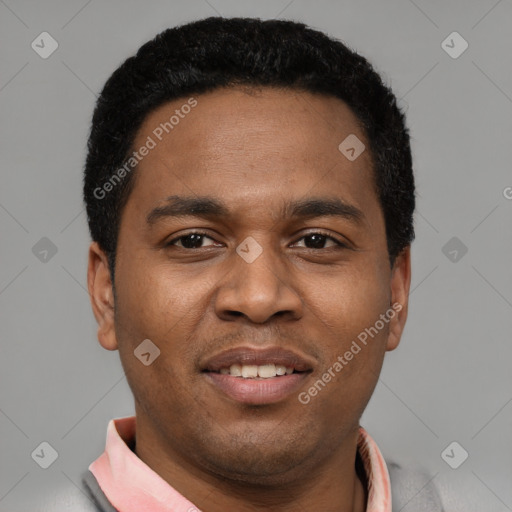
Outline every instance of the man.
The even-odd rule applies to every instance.
[[[410,245],[413,239],[414,183],[408,133],[394,96],[366,60],[339,42],[296,22],[210,18],[162,32],[117,69],[102,90],[93,118],[84,181],[84,194],[92,240],[89,253],[88,285],[100,343],[106,350],[118,350],[135,402],[135,416],[110,421],[105,452],[91,464],[83,481],[93,503],[82,509],[112,511],[301,511],[375,512],[397,510],[409,504],[416,510],[443,510],[426,477],[385,462],[374,440],[358,423],[377,383],[385,352],[397,348],[406,322],[410,281]]]

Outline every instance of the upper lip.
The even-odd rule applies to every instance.
[[[285,366],[301,372],[311,371],[313,367],[312,363],[305,357],[300,355],[295,351],[279,347],[272,347],[264,349],[258,349],[250,347],[239,347],[224,351],[210,358],[201,366],[201,370],[206,371],[218,372],[223,368],[229,368],[232,364],[249,365],[261,365],[272,364]]]

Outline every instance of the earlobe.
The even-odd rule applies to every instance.
[[[97,242],[92,242],[89,249],[88,273],[87,278],[88,288],[91,301],[92,310],[98,324],[98,339],[101,345],[108,350],[116,350],[118,347],[115,333],[114,314],[114,298],[113,289],[107,257]]]
[[[390,316],[392,315],[386,348],[387,351],[392,351],[398,347],[406,322],[408,311],[408,300],[410,287],[411,273],[410,246],[407,246],[396,258],[392,269],[391,282],[391,303],[390,307],[393,312]]]

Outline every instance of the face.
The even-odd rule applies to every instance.
[[[337,147],[351,133],[370,148],[356,118],[342,101],[324,96],[265,88],[259,91],[225,89],[196,96],[194,108],[183,108],[189,98],[166,104],[149,115],[139,131],[133,148],[155,143],[136,168],[134,186],[122,214],[117,249],[114,298],[105,255],[94,242],[90,249],[89,284],[102,346],[118,351],[135,399],[138,433],[186,465],[245,482],[265,482],[306,472],[338,453],[347,439],[354,439],[361,415],[375,387],[385,352],[396,348],[406,319],[410,271],[409,250],[404,251],[390,268],[384,220],[375,189],[370,150],[350,160]],[[145,356],[148,366],[133,354],[145,339],[160,349],[159,357]],[[166,133],[161,126],[179,110],[179,121]]]

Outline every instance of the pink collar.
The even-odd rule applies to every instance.
[[[154,512],[201,512],[189,501],[177,491],[132,452],[128,445],[133,443],[135,436],[136,416],[111,419],[108,425],[105,450],[89,467],[107,498],[115,508],[123,512],[139,512],[144,509]],[[363,427],[359,427],[358,450],[361,456],[368,481],[368,501],[367,512],[391,512],[391,493],[389,476],[386,464],[379,448]]]

